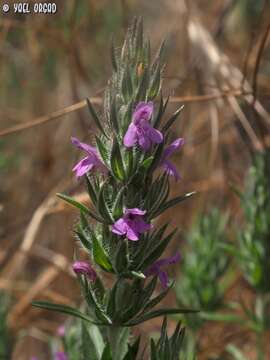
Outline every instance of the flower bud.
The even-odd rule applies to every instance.
[[[95,281],[97,276],[96,272],[95,271],[91,265],[88,262],[84,261],[75,261],[72,266],[73,270],[77,275],[80,274],[87,276],[91,281]]]

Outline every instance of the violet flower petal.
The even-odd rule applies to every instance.
[[[151,117],[153,113],[154,107],[153,102],[149,102],[147,103],[143,102],[139,102],[136,107],[134,111],[132,120],[134,123],[136,125],[142,121],[143,120],[150,120]]]
[[[158,274],[159,279],[163,287],[163,288],[167,288],[168,286],[168,284],[169,282],[167,273],[164,271],[159,271]]]
[[[125,216],[130,214],[134,215],[138,215],[142,216],[146,214],[146,211],[144,210],[142,210],[138,208],[129,208],[131,209],[126,209],[125,212]]]
[[[142,233],[149,230],[153,227],[152,225],[145,222],[142,218],[137,217],[133,220],[134,226],[139,233]]]
[[[167,258],[157,260],[154,264],[155,266],[160,267],[168,265],[175,264],[181,260],[181,256],[179,252],[178,251],[175,255]]]
[[[135,227],[130,226],[127,229],[127,231],[126,235],[129,240],[134,241],[138,241],[139,239],[139,235],[137,229],[133,228]]]
[[[125,219],[123,218],[119,218],[112,226],[112,232],[119,235],[125,235],[127,232],[127,226],[128,226]]]
[[[76,173],[76,177],[78,178],[84,175],[88,172],[94,168],[94,165],[91,158],[87,156],[88,157],[86,157],[82,159],[73,167],[72,171]]]
[[[138,141],[139,145],[144,151],[148,151],[150,148],[152,144],[150,139],[145,133],[141,133],[143,134],[138,135]]]
[[[163,139],[163,134],[158,130],[149,125],[148,129],[147,130],[148,136],[152,142],[152,143],[156,143],[158,144],[162,143]]]
[[[168,258],[166,258],[158,260],[152,264],[149,268],[144,271],[145,276],[150,277],[148,276],[153,276],[158,275],[159,278],[162,284],[163,285],[161,286],[167,287],[167,285],[165,286],[165,283],[168,284],[168,280],[167,273],[160,269],[162,267],[168,265],[174,264],[180,261],[181,258],[180,253],[176,253],[175,255]]]
[[[165,159],[172,155],[175,152],[181,148],[184,144],[184,138],[179,138],[174,141],[167,147],[165,149],[163,155],[163,159]]]
[[[81,150],[83,150],[90,154],[93,153],[96,155],[97,155],[97,151],[96,148],[89,145],[85,143],[80,142],[76,137],[71,137],[71,141],[75,146]]]
[[[179,172],[178,171],[174,164],[173,164],[168,160],[164,160],[163,165],[163,167],[167,173],[171,176],[174,176],[176,181],[178,181],[180,178]]]
[[[63,352],[57,352],[55,355],[55,360],[68,360],[67,354]]]
[[[137,142],[137,128],[132,122],[129,126],[127,131],[124,137],[124,141],[123,142],[126,147],[133,147]]]

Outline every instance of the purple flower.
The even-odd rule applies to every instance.
[[[123,217],[119,219],[113,224],[112,228],[112,232],[119,235],[125,235],[129,240],[136,241],[139,239],[139,235],[144,232],[149,230],[153,227],[152,226],[151,224],[146,224],[142,217],[145,215],[146,211],[141,210],[137,208],[133,208],[131,209],[126,209]]]
[[[64,337],[65,335],[65,326],[64,325],[60,325],[57,329],[57,335],[60,337]]]
[[[174,264],[180,261],[181,257],[179,253],[175,253],[177,254],[173,256],[168,258],[158,260],[154,263],[144,272],[145,276],[158,276],[161,283],[164,288],[168,288],[168,276],[166,272],[162,270],[161,271],[161,267],[168,265]]]
[[[77,261],[72,264],[73,271],[77,274],[81,274],[87,276],[91,281],[95,281],[97,276],[96,272],[95,271],[91,265],[88,262],[84,261]]]
[[[146,102],[141,102],[137,104],[137,105],[133,114],[132,122],[129,126],[127,131],[124,137],[124,145],[127,147],[132,147],[138,144],[145,152],[150,148],[152,144],[159,143],[163,142],[163,134],[159,131],[152,127],[149,121],[153,113],[153,102],[144,103]]]
[[[163,167],[168,174],[174,176],[177,182],[180,178],[179,174],[175,166],[168,160],[166,159],[170,156],[176,151],[181,148],[184,144],[184,139],[182,138],[178,138],[173,142],[165,149],[163,154],[161,160],[160,166],[164,166]]]
[[[77,138],[73,137],[72,136],[71,141],[75,146],[81,150],[85,151],[88,155],[81,160],[74,166],[72,170],[76,173],[77,178],[78,178],[84,175],[88,172],[92,170],[92,171],[99,170],[104,173],[108,172],[106,167],[102,162],[99,157],[96,148],[84,143],[80,142]]]
[[[64,352],[57,352],[55,355],[55,360],[68,360],[67,354]]]

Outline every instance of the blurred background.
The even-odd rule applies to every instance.
[[[173,194],[196,190],[197,196],[166,214],[181,231],[168,253],[182,248],[196,218],[208,213],[214,207],[227,214],[231,228],[240,227],[244,222],[240,200],[232,190],[232,186],[244,190],[253,153],[266,151],[269,144],[270,106],[270,40],[269,31],[270,5],[268,0],[226,0],[222,1],[190,0],[157,0],[153,1],[131,0],[72,0],[57,2],[57,14],[14,14],[11,9],[6,15],[1,10],[0,31],[0,213],[0,291],[5,299],[2,312],[8,327],[0,331],[8,332],[12,359],[23,360],[35,355],[41,359],[48,359],[50,339],[65,318],[31,307],[31,300],[42,299],[69,304],[79,303],[80,291],[70,269],[75,247],[72,229],[79,214],[56,200],[55,192],[67,192],[83,199],[84,195],[80,182],[75,180],[71,170],[79,154],[70,144],[71,135],[90,140],[96,130],[83,100],[90,96],[99,112],[104,88],[111,74],[110,45],[113,36],[116,46],[121,46],[126,29],[134,16],[143,16],[146,35],[150,38],[153,55],[163,39],[167,38],[166,48],[167,60],[163,81],[163,94],[171,97],[165,118],[184,103],[185,107],[174,128],[175,136],[185,137],[185,147],[174,158],[183,180],[173,184]],[[221,321],[207,321],[201,329],[199,359],[219,358],[230,342],[234,341],[250,359],[256,359],[254,336],[250,330],[239,325]],[[223,293],[225,301],[236,300],[239,294],[253,302],[254,290],[236,268],[231,268],[229,285]],[[147,333],[159,329],[160,320],[147,323],[140,331]],[[223,231],[233,243],[234,233],[227,223]],[[166,301],[169,305],[175,303],[175,296],[171,295]],[[225,250],[220,250],[215,255],[222,257]],[[180,265],[174,274],[182,273]],[[268,329],[264,336],[269,339]]]

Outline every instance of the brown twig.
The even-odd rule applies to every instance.
[[[41,116],[34,120],[21,124],[11,127],[11,128],[0,131],[0,137],[12,134],[13,133],[19,132],[33,127],[38,126],[66,115],[82,108],[86,106],[86,101],[84,100],[77,103],[64,108],[65,109],[58,110],[48,115]],[[93,104],[98,104],[102,103],[100,98],[95,98],[95,97],[90,99]]]
[[[78,110],[83,108],[87,105],[85,100],[79,102],[52,113],[48,115],[45,115],[31,121],[14,126],[7,129],[0,130],[0,137],[2,137],[25,130],[38,126],[42,125],[53,120],[55,120],[70,113]],[[245,92],[235,89],[237,90],[226,91],[216,94],[197,95],[191,96],[179,96],[171,97],[170,100],[171,103],[186,103],[211,101],[216,99],[229,97],[230,96],[240,97],[242,96],[251,95],[251,93]],[[100,97],[92,97],[90,99],[93,104],[101,104],[102,101]]]
[[[268,36],[270,32],[270,23],[269,23],[263,36],[261,41],[256,59],[253,75],[252,85],[253,91],[253,105],[255,104],[257,97],[257,79],[261,62],[262,57],[266,43]]]

